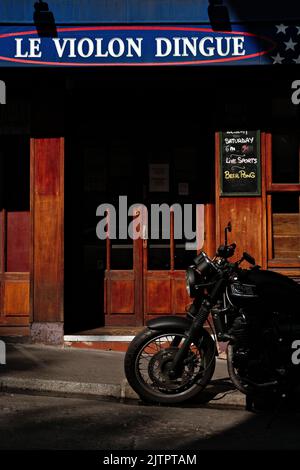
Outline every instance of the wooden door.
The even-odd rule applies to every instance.
[[[30,256],[31,234],[30,207],[30,173],[29,169],[30,161],[29,140],[25,136],[1,137],[0,166],[0,287],[0,335],[29,335],[30,287]]]
[[[185,283],[185,270],[188,264],[179,269],[177,262],[176,255],[178,248],[174,235],[174,215],[171,210],[170,219],[170,239],[152,246],[151,240],[141,238],[132,241],[132,269],[114,269],[111,263],[111,257],[114,250],[112,241],[107,238],[107,265],[105,275],[105,325],[124,326],[139,326],[145,324],[148,320],[157,316],[171,314],[184,315],[191,300],[187,295]],[[215,226],[214,217],[215,213],[213,204],[205,204],[203,214],[205,219],[203,223],[206,229],[206,234],[204,244],[201,248],[205,250],[212,257],[215,252]],[[152,249],[164,251],[162,258],[166,260],[164,269],[155,267],[150,258]],[[190,264],[197,251],[189,253]],[[130,244],[126,244],[128,250]],[[118,248],[122,250],[122,244]]]
[[[105,325],[110,326],[139,326],[143,325],[143,243],[142,239],[130,240],[122,244],[118,241],[114,242],[108,236],[106,247],[106,268],[104,280],[104,297]],[[128,252],[126,257],[130,264],[120,269],[121,254],[125,250]],[[135,215],[139,215],[138,208]]]

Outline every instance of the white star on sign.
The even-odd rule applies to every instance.
[[[300,64],[300,53],[297,59],[293,59],[293,60],[296,64]]]
[[[279,53],[275,56],[271,56],[271,57],[273,60],[273,64],[282,64],[282,62],[284,59],[284,57],[281,57]]]
[[[297,30],[298,30],[297,35],[300,35],[300,26],[296,26]]]
[[[279,24],[281,25],[276,25],[277,30],[276,34],[277,34],[281,33],[286,34],[286,29],[289,27],[284,25],[285,24]]]
[[[284,42],[284,43],[286,46],[286,51],[290,49],[294,51],[295,49],[295,45],[296,47],[297,43],[292,41],[292,38],[289,38],[291,39],[287,42]]]

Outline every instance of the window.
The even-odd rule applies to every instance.
[[[270,148],[271,151],[267,159],[267,198],[268,220],[268,263],[269,267],[300,267],[300,154],[300,132],[297,130],[291,131],[281,130],[273,133]]]
[[[299,183],[299,178],[300,174],[299,167],[299,147],[300,133],[294,132],[288,132],[284,133],[277,133],[273,134],[273,144],[272,167],[272,183],[286,183],[290,184]]]

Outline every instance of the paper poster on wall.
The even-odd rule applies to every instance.
[[[169,192],[169,164],[166,163],[162,164],[158,164],[149,164],[149,192]]]

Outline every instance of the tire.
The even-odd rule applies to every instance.
[[[208,332],[203,329],[199,338],[195,343],[190,351],[192,366],[196,363],[196,356],[199,368],[190,379],[186,384],[177,385],[176,380],[172,381],[167,376],[162,373],[158,375],[168,382],[168,389],[164,388],[161,384],[154,375],[154,371],[162,372],[164,365],[171,362],[170,356],[174,355],[178,349],[171,344],[173,336],[179,339],[180,335],[183,339],[187,336],[184,331],[172,331],[170,326],[170,332],[155,331],[147,328],[137,335],[130,344],[125,357],[125,374],[130,385],[143,401],[148,403],[165,404],[175,404],[187,401],[195,397],[200,394],[210,381],[214,373],[216,360],[215,358],[216,350],[215,344]],[[149,352],[154,340],[158,340],[160,345],[164,345],[161,350],[152,354],[143,352],[148,348]],[[186,375],[190,376],[191,370],[187,373],[185,367],[179,381]],[[162,363],[159,368],[152,368],[151,364],[159,363],[160,359]],[[143,360],[147,365],[145,369],[140,369],[140,364]],[[149,375],[151,384],[146,382],[144,375]],[[162,338],[168,339],[164,343]]]

